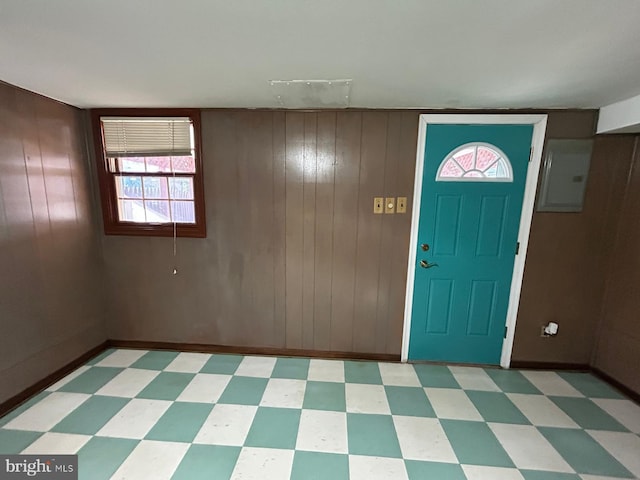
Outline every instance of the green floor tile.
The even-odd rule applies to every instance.
[[[296,443],[301,411],[297,409],[283,408],[260,407],[257,411],[245,442],[244,446],[270,448],[294,449]]]
[[[467,395],[486,422],[490,422],[516,424],[521,424],[530,425],[529,421],[504,393],[480,391],[466,391]]]
[[[308,375],[310,360],[305,358],[278,358],[271,376],[271,378],[300,379],[306,380]]]
[[[435,413],[429,401],[423,388],[413,387],[391,386],[385,386],[385,390],[387,398],[392,414],[397,415],[425,417],[436,417]]]
[[[94,365],[110,355],[116,351],[116,349],[110,348],[100,353],[100,354],[94,357],[85,364],[88,365]]]
[[[322,382],[308,381],[306,385],[303,408],[308,409],[336,411],[346,412],[345,387],[345,383]]]
[[[582,429],[605,430],[623,432],[627,432],[628,430],[588,398],[562,397],[550,396],[549,398],[578,424]]]
[[[200,373],[223,374],[233,375],[242,361],[244,357],[240,355],[224,355],[216,354],[211,357],[200,371]]]
[[[130,401],[128,398],[111,397],[103,396],[92,396],[51,429],[55,432],[91,435],[93,435],[99,431],[106,423]]]
[[[444,366],[440,365],[414,364],[414,369],[423,387],[444,388],[461,388],[448,368]]]
[[[151,440],[181,442],[192,442],[201,428],[212,409],[214,405],[212,404],[180,402],[174,402],[148,433],[145,438]]]
[[[457,420],[440,420],[441,424],[458,459],[461,464],[501,467],[514,467],[514,464],[486,423]]]
[[[40,401],[47,397],[51,392],[43,391],[32,397],[2,417],[0,417],[0,427],[1,427],[9,422]]]
[[[560,454],[564,459],[577,473],[627,478],[633,478],[629,471],[614,458],[588,434],[582,430],[546,427],[537,427],[542,434]]]
[[[409,460],[405,460],[405,464],[409,480],[466,480],[466,477],[460,465],[454,464],[431,462]]]
[[[41,436],[43,433],[39,432],[23,431],[16,430],[0,429],[0,454],[18,454]]]
[[[556,373],[587,397],[594,398],[608,398],[621,399],[625,397],[612,387],[603,381],[589,373],[567,372],[558,372]]]
[[[525,480],[580,480],[579,475],[575,474],[568,473],[550,472],[544,471],[524,470],[520,470],[521,475],[523,476]]]
[[[191,445],[172,477],[172,480],[229,480],[231,476],[241,450],[240,447],[205,445]]]
[[[402,456],[392,418],[390,415],[347,414],[347,421],[349,453],[356,455],[364,455],[401,458]]]
[[[122,368],[106,367],[92,367],[60,388],[59,392],[69,392],[91,394],[95,393],[103,386],[124,370]]]
[[[346,383],[375,384],[382,384],[382,381],[377,362],[353,361],[344,361],[345,379]]]
[[[78,468],[79,478],[83,480],[109,480],[115,472],[138,444],[138,440],[134,440],[117,438],[93,437],[89,442],[82,447],[78,453]]]
[[[268,381],[266,378],[242,377],[237,377],[233,376],[217,403],[229,404],[252,405],[258,405],[260,402]]]
[[[130,366],[133,368],[153,370],[164,370],[177,356],[180,352],[164,351],[149,351]]]
[[[137,398],[153,399],[160,400],[175,400],[182,392],[195,376],[195,374],[187,373],[165,372],[160,372],[137,396]]]
[[[296,451],[294,457],[292,470],[290,480],[340,480],[349,478],[348,455],[322,453],[318,452]]]
[[[542,394],[520,371],[514,370],[508,370],[491,368],[487,368],[485,371],[502,391],[506,393],[537,394]]]

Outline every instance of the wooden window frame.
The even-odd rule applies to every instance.
[[[179,237],[206,238],[206,226],[203,167],[201,141],[201,124],[200,111],[196,109],[128,109],[106,108],[106,109],[91,109],[91,125],[94,143],[100,195],[104,225],[104,234],[111,235],[147,236],[170,237],[175,235]],[[114,180],[115,174],[109,170],[105,154],[101,118],[108,116],[133,117],[189,117],[193,123],[194,139],[194,156],[196,170],[195,174],[189,176],[193,178],[194,188],[194,198],[195,224],[175,224],[175,232],[173,223],[160,224],[125,222],[119,220],[116,188]],[[164,173],[162,176],[172,176]]]

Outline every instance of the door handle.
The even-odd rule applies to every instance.
[[[424,260],[420,260],[420,262],[419,263],[422,268],[429,268],[436,267],[439,265],[436,263],[428,263],[428,261]]]

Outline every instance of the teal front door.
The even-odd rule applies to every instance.
[[[502,349],[517,243],[533,130],[533,125],[429,124],[426,130],[424,161],[408,356],[409,360],[420,360],[488,364],[499,364]]]

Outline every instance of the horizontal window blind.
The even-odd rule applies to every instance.
[[[176,156],[191,155],[193,151],[192,126],[191,119],[187,117],[163,117],[159,118],[143,117],[101,117],[106,156],[111,158],[118,157],[163,156]]]

